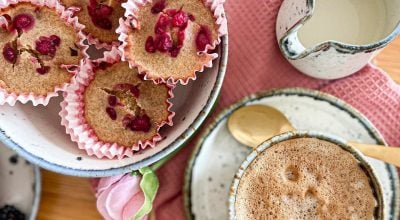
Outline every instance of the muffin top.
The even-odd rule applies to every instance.
[[[376,202],[368,175],[363,170],[353,155],[335,144],[314,138],[299,138],[281,142],[263,151],[249,166],[244,172],[238,187],[235,205],[236,219],[373,219]]]
[[[151,141],[158,133],[158,129],[167,121],[170,114],[169,109],[169,104],[167,101],[170,96],[170,88],[164,84],[157,85],[150,81],[144,81],[140,78],[136,69],[130,69],[128,63],[123,62],[113,64],[101,63],[95,70],[95,75],[93,79],[87,87],[84,94],[84,114],[88,124],[95,132],[99,140],[109,143],[116,143],[122,146],[129,147],[135,146],[140,142]]]
[[[116,30],[119,25],[119,18],[123,17],[125,11],[120,4],[124,3],[127,0],[107,0],[109,1],[101,0],[60,0],[67,8],[72,6],[77,7],[80,9],[75,13],[81,24],[85,25],[84,32],[92,35],[92,37],[97,38],[101,42],[107,43],[118,42],[118,35],[116,32]]]
[[[0,48],[2,52],[0,56],[0,64],[2,67],[0,74],[0,87],[11,93],[21,94],[24,93],[31,93],[44,96],[48,93],[54,91],[55,88],[69,82],[73,75],[66,70],[65,66],[78,66],[80,60],[83,56],[83,54],[78,46],[79,40],[77,32],[71,24],[67,24],[60,16],[55,9],[49,8],[45,6],[38,6],[28,3],[18,3],[0,11],[0,15],[6,22],[0,29]]]
[[[211,45],[218,40],[218,28],[213,13],[208,6],[206,6],[202,0],[157,0],[152,3],[148,3],[141,7],[134,16],[137,22],[137,27],[129,31],[125,51],[126,58],[136,64],[142,70],[146,72],[146,78],[165,81],[171,78],[175,81],[180,79],[185,81],[189,78],[195,78],[195,71],[201,71],[206,64],[210,62],[215,56],[206,53],[208,49],[206,46]]]

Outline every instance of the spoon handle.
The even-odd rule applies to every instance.
[[[387,163],[392,164],[398,167],[400,167],[400,148],[394,147],[386,147],[381,145],[365,144],[354,142],[349,142],[348,144],[361,151],[364,155],[383,161]]]

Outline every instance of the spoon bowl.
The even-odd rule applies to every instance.
[[[248,106],[245,106],[232,113],[228,120],[228,129],[234,138],[239,142],[255,149],[260,144],[274,136],[291,131],[296,131],[284,114],[278,110],[272,107],[264,105],[252,105]],[[400,167],[400,148],[390,147],[386,147],[379,145],[366,144],[349,141],[348,144],[360,151],[365,155]]]
[[[240,108],[236,111],[229,117],[228,122],[228,128],[230,132],[234,137],[238,141],[243,144],[250,147],[255,148],[261,143],[266,140],[278,134],[286,132],[295,130],[290,123],[284,114],[278,110],[272,107],[264,105],[251,105]]]

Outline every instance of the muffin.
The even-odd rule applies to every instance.
[[[108,53],[103,60],[94,61],[86,60],[86,64],[82,68],[76,79],[68,86],[64,95],[65,101],[61,104],[63,109],[59,115],[63,118],[62,123],[74,141],[78,142],[79,147],[86,150],[89,155],[95,155],[100,158],[105,157],[109,158],[131,156],[136,152],[149,146],[153,147],[155,143],[161,140],[159,129],[166,124],[172,125],[172,118],[174,113],[170,111],[172,104],[168,101],[172,96],[172,87],[166,84],[155,84],[150,81],[144,81],[139,75],[137,69],[130,69],[128,63],[120,61],[119,55],[113,58]],[[114,53],[118,54],[116,49]]]
[[[78,18],[80,23],[85,26],[84,31],[87,34],[89,43],[94,44],[97,48],[101,48],[108,47],[108,49],[110,45],[118,45],[118,35],[116,32],[116,30],[119,25],[119,19],[123,17],[125,11],[121,4],[127,0],[107,0],[109,1],[101,0],[61,0],[62,4],[76,12],[74,13]]]
[[[25,103],[30,100],[34,105],[41,104],[46,105],[51,97],[57,95],[56,92],[63,89],[71,80],[75,71],[79,65],[80,60],[85,57],[81,40],[79,26],[75,19],[74,21],[67,12],[60,9],[60,5],[52,4],[37,5],[31,2],[25,2],[6,6],[0,9],[0,48],[2,52],[0,56],[0,64],[2,67],[0,74],[0,104],[8,103],[13,106],[17,100]]]
[[[128,18],[121,25],[117,32],[121,33],[120,40],[124,43],[119,47],[123,54],[123,59],[127,60],[131,65],[139,68],[139,71],[145,73],[145,79],[150,79],[156,82],[167,82],[187,84],[190,79],[196,79],[195,71],[203,71],[205,65],[211,68],[213,59],[217,57],[216,53],[210,53],[220,41],[220,37],[226,33],[226,20],[224,17],[224,11],[222,3],[218,1],[188,0],[171,0],[141,1],[129,0],[124,6],[127,10]]]

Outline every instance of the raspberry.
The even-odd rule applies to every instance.
[[[150,118],[145,114],[138,116],[133,116],[129,114],[128,114],[124,116],[123,121],[122,121],[124,126],[128,129],[129,129],[133,131],[138,131],[147,132],[150,130],[151,126]]]
[[[16,15],[13,19],[13,27],[17,29],[18,30],[27,30],[32,27],[34,23],[34,19],[31,15],[23,13]]]
[[[41,75],[43,75],[49,72],[50,71],[50,67],[48,66],[44,66],[37,68],[36,71],[38,73]]]
[[[156,49],[154,45],[154,40],[152,36],[149,36],[146,41],[145,46],[145,50],[150,53],[155,53],[156,51]]]
[[[178,12],[173,16],[172,21],[172,26],[177,27],[183,28],[187,26],[189,18],[187,14],[188,13],[182,12],[184,11],[180,11]]]
[[[166,6],[166,4],[165,0],[161,0],[157,2],[156,2],[151,9],[151,11],[153,14],[157,14],[163,11]]]
[[[172,47],[173,46],[173,42],[170,35],[166,33],[162,33],[164,34],[157,35],[154,41],[154,44],[156,49],[161,52],[165,52],[169,51]]]
[[[15,64],[18,56],[18,51],[12,47],[11,43],[7,43],[3,48],[3,55],[5,59],[9,62],[13,64]]]
[[[106,110],[106,112],[112,120],[116,120],[117,118],[117,114],[114,108],[110,107],[107,107]]]
[[[206,48],[206,46],[211,44],[211,33],[209,29],[205,26],[201,26],[199,31],[196,37],[196,42],[197,50],[200,51],[204,51]]]

